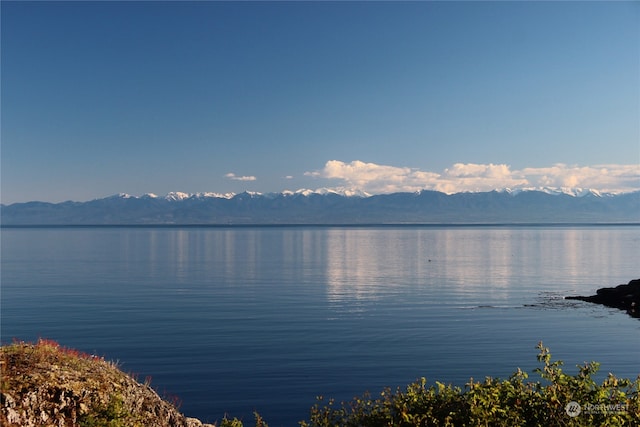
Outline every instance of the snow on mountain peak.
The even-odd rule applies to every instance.
[[[190,198],[191,196],[190,194],[182,192],[169,192],[165,197],[166,200],[171,201],[179,201]]]
[[[220,198],[225,199],[229,199],[233,198],[237,194],[233,193],[226,193],[204,192],[193,193],[175,192],[169,192],[164,198],[165,200],[174,202],[175,201],[181,201],[192,198],[197,199]]]
[[[281,194],[286,197],[289,196],[300,195],[305,196],[309,196],[309,195],[314,193],[313,190],[307,189],[299,189],[295,191],[287,190],[285,190],[280,193]]]
[[[230,193],[232,192],[226,193],[205,192],[201,192],[203,193],[196,193],[195,196],[199,198],[219,198],[230,199],[234,197],[236,193]]]
[[[237,196],[242,195],[246,195],[252,198],[263,196],[263,193],[252,191],[245,191],[241,193],[236,195]]]
[[[523,192],[537,191],[546,193],[552,195],[567,195],[575,197],[593,196],[598,197],[602,197],[609,193],[602,193],[598,190],[586,188],[557,187],[556,187],[524,187],[515,189],[507,188],[501,189],[495,191],[504,192],[514,196]]]
[[[319,188],[314,190],[308,189],[299,189],[294,192],[290,191],[286,191],[281,194],[286,195],[290,195],[297,194],[305,196],[309,196],[315,194],[320,195],[335,194],[340,195],[346,197],[367,197],[371,196],[370,194],[360,190],[355,189],[335,188]]]
[[[267,193],[263,193],[252,191],[245,191],[239,194],[230,192],[225,193],[209,192],[188,193],[182,192],[169,192],[163,198],[154,193],[146,193],[141,196],[134,196],[127,193],[119,193],[109,197],[116,199],[152,199],[157,200],[161,199],[171,202],[178,202],[190,199],[204,200],[209,199],[231,199],[241,194],[251,198],[262,197],[275,198],[273,197],[283,196],[287,197],[297,195],[308,197],[314,195],[337,195],[345,197],[355,197],[366,198],[373,195],[358,189],[341,187],[329,188],[324,187],[313,189],[302,188],[294,191],[289,190],[285,190],[281,192]],[[554,187],[522,187],[510,188],[495,189],[496,192],[510,194],[508,195],[515,196],[524,192],[543,192],[552,195],[568,195],[574,197],[607,197],[617,194],[613,193],[601,192],[597,190],[588,188]],[[419,190],[416,194],[420,194]]]
[[[135,196],[133,196],[127,193],[121,193],[115,194],[106,198],[111,199],[124,199],[135,198]]]
[[[209,198],[216,198],[231,199],[237,194],[233,193],[225,193],[203,192],[196,193],[174,192],[169,192],[163,198],[154,193],[146,193],[141,196],[136,196],[126,193],[119,193],[109,197],[109,198],[132,199],[162,199],[171,202],[181,201],[192,198],[204,199]],[[252,193],[256,195],[260,193]]]

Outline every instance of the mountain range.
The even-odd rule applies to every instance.
[[[237,194],[199,193],[193,194],[174,192],[162,197],[152,194],[137,196],[122,194],[84,202],[69,201],[60,203],[35,202],[17,203],[0,206],[0,223],[4,226],[51,225],[177,225],[200,224],[216,225],[253,224],[450,224],[601,223],[640,223],[640,191],[618,194],[602,194],[593,190],[546,189],[528,190],[505,190],[486,192],[447,194],[435,191],[370,195],[358,192],[321,189],[266,194],[247,192]]]

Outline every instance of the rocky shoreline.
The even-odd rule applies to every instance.
[[[626,284],[622,284],[615,287],[609,287],[601,288],[596,291],[596,295],[588,296],[568,296],[564,299],[579,300],[604,305],[608,307],[617,308],[625,311],[631,316],[635,318],[640,318],[640,279],[635,279]]]
[[[64,347],[51,340],[41,340],[34,344],[20,342],[1,347],[0,362],[2,378],[0,420],[0,425],[10,427],[53,426],[98,426],[103,425],[129,427],[215,427],[194,418],[187,417],[178,411],[177,406],[161,398],[149,385],[147,380],[143,385],[130,375],[123,372],[113,363],[96,356],[86,354]]]

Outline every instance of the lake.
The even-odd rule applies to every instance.
[[[294,426],[307,415],[318,394],[345,401],[368,390],[376,394],[386,386],[403,386],[421,377],[462,386],[471,378],[507,377],[519,367],[530,372],[537,366],[535,346],[541,339],[555,358],[564,360],[567,372],[576,373],[575,365],[594,360],[601,362],[601,372],[635,378],[640,372],[640,322],[621,311],[578,301],[564,301],[564,295],[592,295],[598,287],[618,285],[640,277],[640,226],[374,226],[368,227],[103,227],[3,228],[1,232],[1,337],[4,344],[15,338],[32,341],[41,337],[57,340],[63,345],[119,361],[122,370],[150,378],[158,393],[182,399],[181,412],[208,422],[219,420],[226,414],[252,420],[252,411],[257,409],[271,426]]]

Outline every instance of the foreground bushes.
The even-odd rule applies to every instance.
[[[325,402],[321,396],[311,410],[309,420],[300,422],[301,427],[335,427],[439,426],[640,426],[640,406],[639,402],[640,376],[634,381],[616,378],[612,373],[599,385],[592,378],[599,368],[599,363],[593,362],[580,366],[577,375],[569,375],[562,371],[562,361],[552,361],[549,349],[538,343],[538,360],[543,366],[534,371],[542,378],[536,382],[527,381],[528,375],[519,369],[507,380],[487,378],[482,382],[469,381],[464,390],[437,382],[428,388],[424,378],[407,386],[405,390],[384,390],[377,399],[366,395],[338,405],[332,400]],[[222,421],[222,427],[241,427],[242,423],[236,419]],[[256,427],[261,427],[265,425],[256,413]]]

